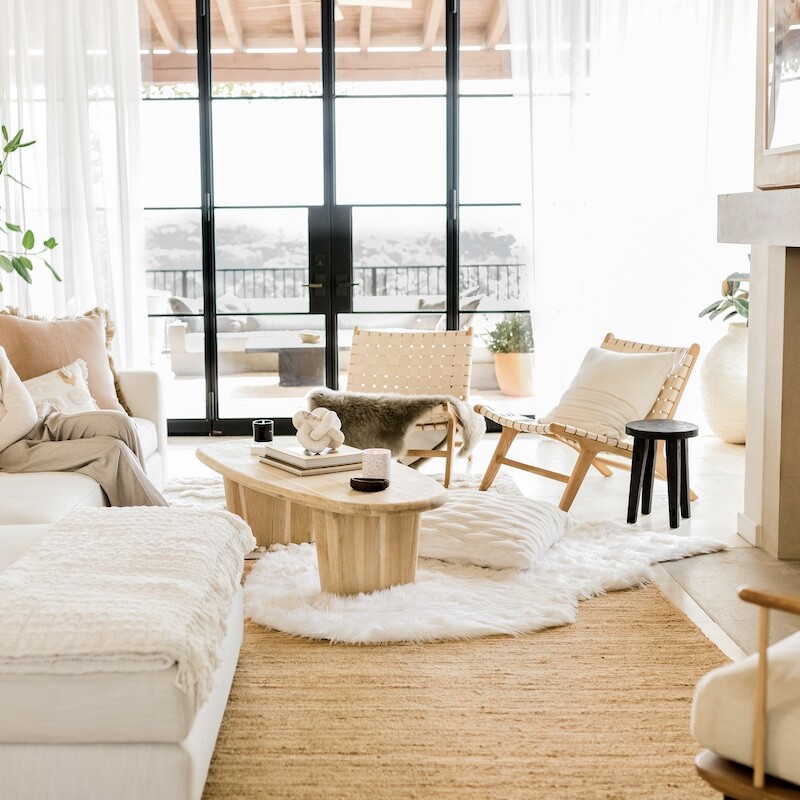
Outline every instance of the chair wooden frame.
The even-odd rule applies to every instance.
[[[800,598],[766,592],[744,586],[739,591],[739,598],[759,606],[759,639],[754,721],[753,754],[753,770],[722,757],[710,750],[702,750],[695,759],[695,766],[700,777],[730,800],[796,800],[800,795],[800,786],[765,775],[767,712],[766,708],[768,665],[769,611],[773,609],[800,615]]]
[[[406,395],[450,395],[466,403],[470,386],[473,344],[473,330],[441,331],[393,331],[361,329],[355,327],[353,333],[347,382],[347,391],[371,394],[388,393]],[[453,458],[458,441],[459,422],[451,404],[447,403],[416,425],[422,429],[446,429],[443,448],[434,450],[409,450],[405,455],[416,458],[446,458],[444,486],[448,487],[451,479]]]
[[[479,488],[483,491],[490,487],[502,465],[507,465],[567,484],[558,506],[563,510],[569,510],[590,467],[594,466],[605,477],[610,476],[612,467],[630,470],[633,447],[631,443],[560,423],[542,424],[523,416],[505,414],[495,411],[488,406],[478,405],[474,410],[502,426],[501,436]],[[699,345],[695,343],[687,347],[674,347],[646,344],[617,338],[609,332],[600,345],[604,349],[626,353],[650,353],[675,352],[675,364],[667,377],[647,418],[652,419],[672,419],[699,354]],[[578,455],[571,473],[567,475],[508,458],[507,453],[517,435],[522,432],[535,433],[567,445],[577,451]],[[663,443],[659,443],[656,459],[655,473],[662,480],[666,480],[666,464],[663,451]],[[698,496],[692,491],[689,496],[693,501]],[[621,461],[608,455],[626,459]]]

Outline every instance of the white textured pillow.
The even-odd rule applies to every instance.
[[[558,422],[619,439],[626,437],[625,426],[629,422],[646,418],[675,362],[676,353],[621,353],[600,348],[591,348],[587,353],[575,377],[555,408],[539,421],[543,423]]]
[[[710,749],[724,757],[749,766],[753,764],[753,730],[758,656],[754,654],[737,662],[711,671],[701,678],[695,689],[691,714],[691,732],[700,745]],[[800,738],[800,633],[795,633],[768,648],[768,660],[766,773],[791,782],[800,783],[800,760],[797,755]]]
[[[573,518],[553,505],[519,496],[507,497],[498,494],[465,490],[450,490],[446,505],[421,515],[419,556],[462,564],[470,564],[497,569],[528,569],[556,542],[572,530]]]
[[[50,404],[59,411],[70,413],[97,410],[98,405],[89,393],[88,382],[88,368],[86,362],[82,359],[77,359],[69,365],[23,382],[34,401],[37,408],[43,404]]]

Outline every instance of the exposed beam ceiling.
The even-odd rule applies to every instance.
[[[305,51],[307,47],[305,24],[303,15],[302,0],[290,0],[289,4],[293,37],[296,48],[301,52]]]
[[[166,0],[144,0],[147,9],[165,45],[174,52],[184,52],[185,47],[181,39],[180,33],[171,10]]]
[[[507,0],[495,0],[485,31],[485,49],[493,49],[501,40],[502,36],[506,29],[508,24],[508,9]]]
[[[370,44],[371,36],[372,8],[369,6],[362,6],[360,11],[359,32],[359,46],[362,51],[366,51]]]
[[[231,46],[235,50],[240,51],[244,50],[244,42],[242,22],[232,0],[216,0],[226,35]]]
[[[422,48],[425,50],[430,49],[435,43],[439,28],[443,12],[444,0],[429,0],[423,27],[422,40]]]

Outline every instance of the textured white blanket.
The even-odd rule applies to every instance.
[[[198,709],[211,691],[230,604],[239,584],[244,555],[256,546],[250,528],[239,518],[224,511],[160,507],[77,509],[47,532],[34,548],[0,574],[0,673],[50,673],[71,674],[101,672],[154,671],[177,666],[176,686],[193,695]]]

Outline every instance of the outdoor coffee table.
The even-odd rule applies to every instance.
[[[383,492],[363,493],[350,489],[350,477],[361,475],[356,470],[301,477],[264,464],[251,454],[249,440],[203,445],[196,452],[199,460],[223,476],[227,508],[249,523],[260,546],[316,541],[321,590],[343,595],[374,591],[414,581],[419,541],[420,513],[443,505],[447,498],[447,491],[433,479],[399,463],[392,462],[391,485]]]

